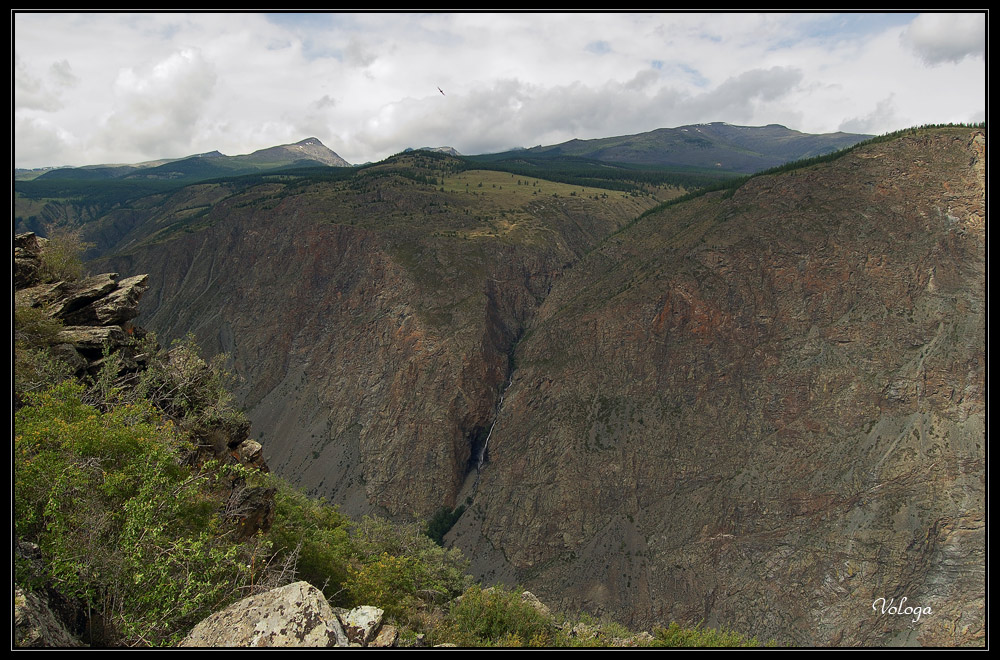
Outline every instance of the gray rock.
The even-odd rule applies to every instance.
[[[395,626],[389,625],[384,625],[374,639],[367,646],[371,648],[394,648],[398,646],[399,632]]]
[[[88,361],[69,343],[56,344],[49,349],[52,356],[68,365],[74,371],[81,371],[87,367]]]
[[[552,614],[549,608],[537,598],[534,594],[529,591],[522,591],[521,598],[522,602],[529,604],[541,615],[547,618],[551,618]]]
[[[237,539],[244,540],[252,537],[259,531],[267,532],[271,527],[276,513],[276,507],[274,497],[277,489],[260,486],[236,488],[232,491],[226,505],[226,516],[237,521]]]
[[[64,625],[54,613],[45,599],[37,594],[23,591],[20,587],[15,586],[14,595],[14,643],[16,647],[41,647],[50,648],[81,647],[85,645],[70,634]]]
[[[27,233],[16,235],[14,242],[14,256],[15,260],[14,277],[15,288],[28,287],[38,283],[40,278],[41,264],[39,257],[42,247],[47,240],[36,236],[32,231]]]
[[[83,324],[92,323],[100,325],[121,325],[135,318],[139,313],[139,302],[142,295],[148,288],[148,275],[144,274],[120,280],[116,287],[97,298],[87,305],[71,313],[65,315],[66,323]]]
[[[574,625],[570,631],[570,636],[575,638],[586,639],[596,639],[599,635],[599,628],[581,622]]]
[[[346,647],[349,643],[337,618],[321,591],[306,582],[301,581],[244,599],[201,621],[179,645],[185,647]]]
[[[366,646],[373,640],[381,627],[384,610],[371,606],[360,606],[351,610],[346,616],[341,619],[345,633],[350,641],[359,643]]]
[[[106,296],[118,288],[118,273],[105,273],[74,282],[59,282],[55,291],[60,294],[58,299],[51,302],[51,314],[66,321],[70,324],[85,325],[95,321],[92,314],[83,311],[88,305]]]
[[[82,326],[67,326],[57,334],[56,343],[68,343],[78,350],[88,352],[101,352],[106,344],[114,347],[120,346],[126,342],[126,336],[123,330],[117,326],[102,327]]]
[[[263,463],[263,449],[261,444],[251,439],[247,439],[237,446],[237,450],[238,456],[241,464],[249,466],[260,467]]]

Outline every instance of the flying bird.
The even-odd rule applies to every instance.
[[[439,92],[443,95],[445,95],[445,94],[442,89],[438,86],[437,88]]]

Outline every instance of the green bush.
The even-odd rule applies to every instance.
[[[349,579],[346,587],[353,605],[369,604],[379,607],[389,616],[398,621],[406,621],[408,614],[415,608],[417,587],[425,578],[426,571],[419,561],[410,556],[396,556],[383,553],[376,558],[366,557],[366,563],[349,567]]]
[[[15,305],[14,314],[14,338],[16,342],[30,348],[38,348],[50,346],[55,342],[57,333],[63,328],[63,324],[57,319],[52,318],[41,309],[24,305]]]
[[[93,245],[82,241],[82,231],[78,229],[59,228],[52,230],[40,254],[41,266],[41,274],[43,281],[76,280],[83,276],[82,254]]]
[[[29,586],[44,583],[70,598],[78,598],[104,621],[106,636],[93,642],[100,644],[157,645],[174,641],[201,618],[240,597],[257,578],[254,571],[260,546],[235,544],[214,511],[218,508],[205,487],[207,476],[182,466],[177,459],[185,444],[172,423],[164,421],[149,404],[126,404],[104,413],[82,402],[82,386],[68,381],[30,399],[15,415],[14,461],[15,473],[14,520],[16,539],[37,542],[43,555],[43,574],[38,576],[19,563],[16,580]]]
[[[174,341],[168,351],[160,351],[154,333],[147,333],[141,341],[133,339],[128,352],[144,356],[145,368],[138,371],[126,368],[126,361],[122,352],[105,353],[101,370],[92,381],[85,400],[94,405],[105,407],[148,402],[172,418],[185,421],[186,428],[193,430],[199,427],[249,427],[245,415],[236,408],[229,387],[235,378],[224,367],[227,356],[221,353],[208,362],[200,357],[199,350],[192,335]]]
[[[756,638],[747,638],[735,632],[705,628],[700,625],[693,628],[683,628],[675,622],[672,622],[667,629],[659,628],[654,631],[654,640],[651,645],[655,647],[754,647],[761,646]]]
[[[399,621],[404,622],[420,602],[442,602],[458,595],[470,585],[471,577],[467,574],[468,563],[459,550],[442,548],[422,533],[418,525],[401,525],[376,517],[366,517],[353,525],[354,564],[350,570],[350,578],[346,586],[353,605],[378,605]]]
[[[282,480],[273,477],[269,480],[277,487],[275,520],[268,535],[276,552],[275,561],[294,563],[296,577],[322,589],[325,595],[334,605],[346,606],[351,603],[343,588],[349,577],[348,570],[352,561],[353,547],[349,534],[349,519],[342,515],[337,508],[310,498],[293,488]]]
[[[485,589],[475,585],[466,590],[460,601],[454,604],[445,620],[434,630],[433,643],[451,642],[460,646],[477,647],[490,647],[559,646],[563,640],[557,634],[552,620],[541,613],[531,604],[522,600],[519,591],[508,591],[500,587]]]
[[[26,396],[30,394],[42,391],[70,377],[74,370],[65,362],[53,356],[47,348],[31,348],[15,342],[13,371],[14,369],[14,403],[15,409],[20,408]]]
[[[52,355],[49,348],[55,342],[57,333],[63,328],[62,323],[48,316],[43,310],[15,303],[14,316],[14,405],[19,408],[26,394],[43,390],[67,378],[72,372],[72,368]]]

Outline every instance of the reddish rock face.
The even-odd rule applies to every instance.
[[[512,348],[561,272],[606,235],[656,202],[651,198],[592,199],[574,195],[541,199],[527,185],[496,202],[463,192],[446,194],[397,176],[383,176],[376,170],[345,187],[318,185],[273,203],[274,187],[265,185],[238,194],[184,189],[156,212],[168,219],[182,213],[173,206],[212,205],[208,228],[155,241],[111,262],[123,268],[144,264],[153,288],[144,298],[142,323],[157,332],[164,344],[191,331],[208,352],[227,352],[243,382],[238,392],[272,469],[355,514],[375,511],[424,519],[442,506],[453,506],[469,470],[475,442],[492,423],[500,390],[508,381]],[[159,225],[155,218],[141,225],[122,242],[136,242]]]
[[[585,258],[546,298],[517,354],[517,369],[491,443],[492,462],[481,480],[476,503],[456,527],[459,545],[474,552],[487,545],[501,549],[519,577],[552,602],[604,612],[640,625],[673,619],[719,625],[792,644],[982,643],[984,581],[985,238],[981,143],[973,130],[931,132],[871,146],[826,165],[752,180],[730,197],[712,195],[644,219]],[[905,617],[874,614],[870,605],[885,592],[938,613],[915,624]]]
[[[556,608],[584,608],[638,626],[702,622],[789,644],[978,644],[984,631],[985,214],[983,130],[933,129],[867,146],[826,164],[752,179],[729,196],[719,192],[666,208],[614,233],[652,203],[633,199],[533,198],[483,230],[484,200],[438,191],[374,170],[346,185],[317,185],[289,195],[268,184],[237,191],[185,189],[156,212],[166,219],[210,202],[205,228],[152,241],[112,261],[117,271],[151,273],[140,322],[169,339],[193,331],[203,346],[227,352],[245,381],[240,390],[273,469],[356,513],[376,510],[407,518],[472,500],[447,539],[464,549],[483,578],[524,584]],[[871,608],[876,599],[904,596],[912,606],[933,608],[918,623]],[[471,458],[491,426],[487,459],[478,475]]]

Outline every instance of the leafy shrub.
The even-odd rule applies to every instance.
[[[256,545],[240,546],[231,540],[212,511],[218,508],[203,486],[207,476],[181,466],[177,459],[183,443],[175,428],[147,404],[127,404],[103,413],[81,401],[82,386],[68,382],[35,396],[15,416],[14,460],[16,472],[14,518],[16,538],[38,543],[46,566],[40,579],[66,596],[78,598],[104,619],[108,632],[97,644],[159,645],[176,639],[201,618],[241,596],[241,589],[253,583]],[[19,569],[18,582],[37,583],[39,577]]]
[[[129,352],[145,356],[146,368],[137,371],[127,369],[123,352],[105,353],[101,370],[91,384],[86,400],[94,405],[111,406],[142,402],[149,402],[174,419],[187,421],[189,429],[201,425],[244,426],[248,424],[245,415],[235,407],[232,394],[229,389],[234,377],[225,368],[226,355],[220,353],[209,362],[201,358],[193,336],[189,335],[173,342],[169,351],[160,351],[155,334],[149,333],[140,340],[133,339]]]
[[[80,278],[83,273],[82,254],[93,245],[82,241],[82,230],[78,229],[59,228],[51,231],[47,241],[40,252],[41,266],[40,271],[43,281],[75,280]]]
[[[72,367],[56,357],[46,348],[31,348],[15,342],[14,359],[14,403],[15,409],[20,408],[26,396],[30,394],[42,391],[70,377],[73,372]]]
[[[279,560],[290,559],[294,562],[297,579],[305,580],[322,589],[327,599],[336,605],[345,606],[351,603],[344,591],[344,585],[348,580],[348,570],[352,560],[353,548],[349,535],[349,519],[342,515],[337,508],[310,498],[293,488],[282,480],[271,477],[270,482],[277,487],[275,520],[268,535]]]
[[[346,587],[353,605],[372,604],[381,607],[398,620],[403,621],[420,602],[441,602],[456,596],[469,586],[472,578],[467,574],[468,562],[458,549],[446,549],[439,546],[422,533],[418,525],[401,525],[376,517],[365,517],[352,528],[355,564],[350,570],[350,579]]]
[[[477,585],[466,590],[459,601],[453,605],[449,614],[434,632],[433,639],[435,643],[450,642],[462,646],[549,646],[560,645],[561,638],[557,636],[551,619],[545,616],[529,603],[522,601],[519,591],[508,591],[500,587],[484,589]]]
[[[41,309],[23,305],[15,305],[14,314],[14,334],[15,342],[31,348],[47,347],[55,342],[57,333],[63,328],[63,324],[57,319],[52,318]]]
[[[373,560],[369,558],[363,565],[349,567],[349,580],[346,587],[353,604],[373,604],[383,609],[387,615],[397,620],[403,620],[414,605],[418,585],[426,576],[426,569],[412,556],[396,556],[383,553]]]
[[[71,374],[72,370],[66,363],[53,356],[49,348],[55,341],[57,333],[63,328],[62,323],[48,316],[43,310],[15,303],[14,316],[14,393],[15,407],[19,407],[26,394],[43,390],[65,379]]]

